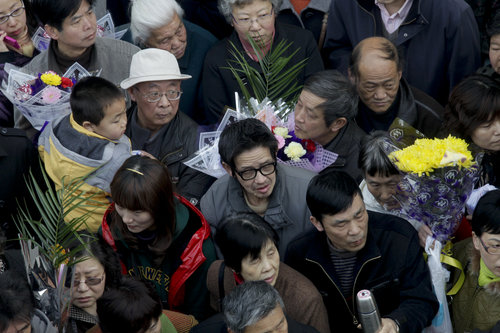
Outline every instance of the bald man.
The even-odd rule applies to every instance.
[[[358,110],[356,121],[360,128],[369,133],[375,130],[387,131],[395,118],[399,117],[429,137],[436,136],[441,126],[443,113],[443,107],[435,100],[423,92],[409,85],[402,75],[401,62],[396,47],[388,39],[381,37],[372,37],[363,40],[355,47],[351,55],[350,66],[348,72],[350,78],[355,85],[359,96]]]

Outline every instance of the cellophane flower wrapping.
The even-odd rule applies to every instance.
[[[5,70],[8,74],[8,80],[2,82],[2,91],[7,98],[18,108],[35,129],[41,130],[46,123],[67,115],[71,112],[69,100],[73,84],[83,77],[92,75],[87,70],[77,63],[74,63],[66,72],[62,77],[54,74],[62,80],[57,86],[48,84],[41,80],[41,76],[48,72],[35,75],[24,73],[21,69],[6,63]]]
[[[399,214],[427,225],[433,233],[434,238],[445,244],[456,230],[462,218],[466,201],[471,192],[479,174],[479,163],[473,159],[467,145],[463,140],[450,137],[442,141],[438,139],[424,139],[422,134],[400,119],[396,119],[389,131],[390,139],[385,147],[389,157],[404,176],[398,186],[396,197],[402,207]],[[408,154],[401,154],[404,148],[413,150],[407,150]],[[410,145],[413,139],[417,139]],[[414,149],[419,145],[419,149]]]

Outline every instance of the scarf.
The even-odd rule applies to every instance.
[[[496,282],[500,282],[500,277],[497,276],[492,272],[490,270],[485,264],[482,258],[480,260],[480,269],[479,273],[478,282],[479,286],[483,287],[486,285],[490,283]]]

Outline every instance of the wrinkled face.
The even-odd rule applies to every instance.
[[[377,113],[382,113],[388,110],[396,98],[399,87],[399,82],[402,74],[397,70],[397,66],[395,62],[372,56],[373,57],[363,57],[359,65],[359,76],[355,80],[359,96],[361,100],[368,108]]]
[[[171,22],[159,28],[152,30],[150,36],[146,42],[148,46],[165,50],[170,52],[177,58],[175,59],[180,59],[184,55],[187,44],[187,35],[185,27],[182,21],[178,15],[175,12],[171,21]]]
[[[74,266],[74,283],[72,299],[72,304],[95,316],[96,310],[96,302],[103,294],[105,287],[105,273],[103,265],[95,258],[89,258],[79,262]]]
[[[83,0],[77,12],[71,16],[64,19],[61,32],[55,28],[47,29],[51,38],[57,40],[59,50],[64,54],[68,56],[75,57],[81,54],[89,47],[95,43],[97,26],[95,13],[92,6],[85,0]]]
[[[258,281],[263,280],[274,287],[279,271],[279,265],[280,257],[277,248],[271,240],[269,240],[262,248],[258,257],[254,258],[250,255],[246,256],[241,263],[241,270],[240,274],[245,281]]]
[[[127,123],[126,108],[125,99],[120,99],[115,101],[109,106],[105,108],[104,113],[105,114],[104,118],[100,121],[99,125],[91,125],[92,131],[111,140],[119,140],[125,132],[126,127]]]
[[[497,35],[493,35],[490,39],[489,58],[492,66],[496,73],[500,74],[500,34],[495,34]]]
[[[21,15],[16,16],[10,16],[8,20],[4,23],[0,24],[0,30],[6,32],[9,37],[16,39],[20,37],[24,36],[27,28],[26,21],[26,14],[25,10],[21,9],[23,3],[19,0],[2,0],[0,3],[0,18],[6,15],[13,13],[16,15],[19,10]]]
[[[137,112],[138,122],[142,127],[154,132],[158,131],[162,126],[167,124],[174,118],[178,111],[180,99],[174,100],[169,100],[165,94],[167,91],[174,90],[181,91],[181,80],[167,80],[165,81],[142,82],[137,84],[128,90],[133,101],[137,102],[138,114]],[[159,101],[150,103],[145,95],[152,93],[161,93],[163,94]]]
[[[368,215],[361,196],[357,193],[354,198],[351,206],[344,211],[333,215],[324,215],[322,223],[313,217],[311,217],[311,221],[318,230],[319,232],[324,231],[332,244],[338,250],[354,252],[361,250],[365,245],[367,237],[368,225]]]
[[[258,44],[262,44],[264,45],[271,41],[273,36],[274,31],[275,15],[270,1],[266,0],[255,0],[249,4],[238,6],[233,6],[232,11],[232,25],[242,40],[248,40],[247,35],[250,35]]]
[[[472,133],[471,136],[472,141],[478,146],[483,149],[494,151],[500,151],[500,117],[497,117],[492,120],[488,122],[480,124]]]
[[[148,211],[142,210],[130,210],[126,208],[122,207],[115,203],[115,207],[116,211],[121,217],[123,222],[131,233],[139,233],[153,227],[154,223],[154,219],[152,215]]]
[[[325,99],[317,96],[306,90],[302,90],[296,105],[294,114],[295,120],[295,132],[296,136],[302,139],[310,139],[323,145],[327,144],[333,138],[334,134],[330,128],[326,126],[324,118],[324,111],[318,106],[327,101]]]
[[[272,193],[276,180],[276,171],[270,174],[265,176],[261,173],[257,171],[256,178],[249,180],[244,180],[236,173],[231,173],[238,181],[244,190],[248,200],[253,204],[257,204],[263,200],[267,200]],[[267,164],[275,162],[275,157],[271,156],[270,149],[260,146],[249,150],[244,151],[234,158],[235,167],[236,171],[241,173],[247,170],[254,169],[258,169]]]
[[[254,324],[246,327],[244,330],[245,333],[288,333],[288,326],[286,318],[284,313],[280,305],[277,305],[275,309],[274,309],[265,317]]]
[[[401,175],[392,175],[388,177],[379,175],[372,176],[368,174],[365,174],[365,179],[369,192],[374,196],[378,203],[386,209],[390,210],[399,207],[398,203],[394,197],[397,190],[397,186],[401,179]]]
[[[500,277],[500,254],[489,254],[485,249],[480,240],[478,236],[473,233],[473,242],[474,246],[480,253],[482,259],[488,269],[492,272],[498,277]],[[489,250],[489,252],[494,251],[496,252],[499,251],[500,245],[500,234],[491,234],[486,232],[482,232],[481,239],[484,244]]]

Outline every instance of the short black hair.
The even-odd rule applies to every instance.
[[[500,11],[497,11],[495,15],[493,17],[488,25],[487,30],[488,37],[491,39],[494,35],[500,34]]]
[[[385,177],[387,177],[400,174],[399,171],[391,161],[387,155],[384,145],[389,144],[389,139],[386,131],[374,131],[363,138],[360,150],[359,157],[358,167],[362,170],[365,175],[375,176],[379,175]]]
[[[361,191],[356,182],[350,175],[342,171],[332,171],[318,175],[312,178],[308,186],[306,197],[307,204],[312,214],[321,223],[324,215],[334,215],[342,212],[346,210],[351,206],[356,195],[362,196]]]
[[[120,99],[124,99],[124,96],[121,90],[111,82],[105,79],[98,77],[91,76],[83,78],[74,86],[70,96],[70,104],[74,120],[81,126],[85,120],[97,126],[105,116],[105,109],[111,105],[114,102]]]
[[[24,321],[22,322],[30,323],[34,313],[34,305],[35,303],[32,290],[30,286],[24,277],[13,271],[8,270],[0,275],[0,332],[4,332],[11,323],[15,321]]]
[[[322,111],[326,127],[329,127],[337,118],[344,117],[348,120],[352,120],[356,116],[358,105],[358,96],[356,88],[346,77],[336,70],[326,70],[315,73],[308,77],[304,83],[303,90],[307,91],[318,97],[325,99],[326,101],[318,106]]]
[[[148,283],[131,277],[124,277],[120,285],[114,288],[107,289],[104,293],[97,301],[97,314],[99,318],[99,325],[103,333],[139,332],[143,332],[149,329],[153,320],[158,320],[162,313],[162,307],[160,299],[158,295]]]
[[[252,118],[241,120],[227,126],[220,135],[219,144],[219,153],[223,162],[230,166],[232,170],[235,170],[235,165],[234,160],[239,154],[257,147],[262,147],[269,148],[271,156],[275,159],[278,148],[278,144],[276,139],[268,127],[261,121],[253,118]]]
[[[224,219],[218,228],[215,236],[215,240],[221,251],[226,265],[231,268],[237,273],[241,273],[241,263],[243,259],[249,255],[254,259],[258,258],[261,251],[268,241],[272,241],[278,248],[279,239],[275,230],[261,217],[254,213],[239,213],[230,216]]]
[[[60,31],[62,30],[63,21],[67,18],[73,15],[77,12],[81,5],[82,1],[86,1],[90,6],[94,5],[95,0],[66,0],[62,1],[58,0],[31,0],[32,5],[33,13],[37,16],[42,25],[46,24],[55,28]]]
[[[500,190],[497,189],[489,192],[484,195],[478,202],[474,210],[473,217],[471,223],[472,231],[479,237],[485,232],[493,234],[500,234]]]

